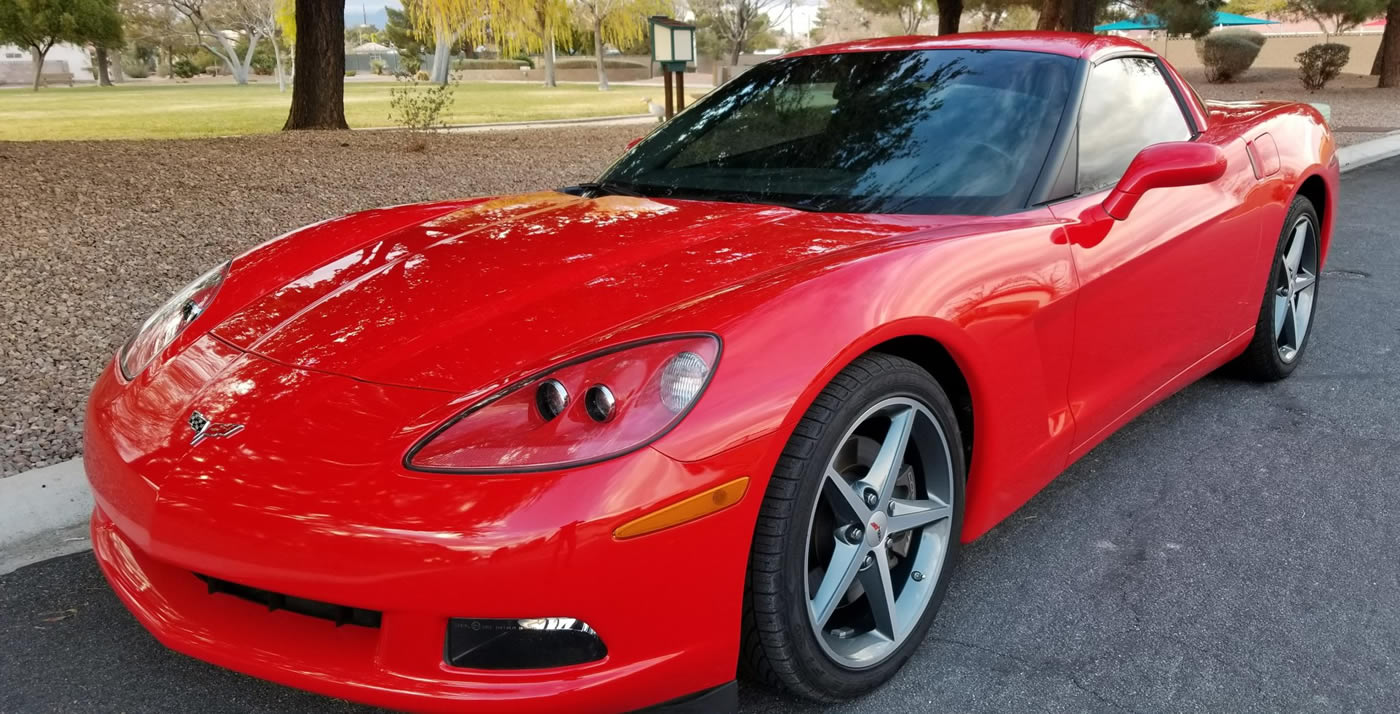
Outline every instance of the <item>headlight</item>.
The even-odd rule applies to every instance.
[[[506,388],[471,407],[420,441],[406,456],[405,465],[413,470],[455,472],[527,471],[546,470],[597,462],[621,455],[651,443],[675,426],[698,400],[713,374],[720,351],[719,338],[711,335],[687,335],[636,342],[567,362]]]
[[[201,276],[177,293],[146,320],[120,350],[118,364],[124,377],[131,380],[149,366],[161,352],[173,342],[179,334],[205,310],[213,300],[227,273],[229,264],[224,263]]]

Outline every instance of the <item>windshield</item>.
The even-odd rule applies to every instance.
[[[1057,55],[1018,51],[926,50],[813,55],[778,59],[757,66],[719,88],[645,139],[606,172],[599,182],[643,195],[777,204],[818,211],[935,214],[998,214],[1024,208],[1064,109],[1077,60]]]

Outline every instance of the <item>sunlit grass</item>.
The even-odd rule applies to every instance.
[[[242,86],[227,84],[128,83],[112,87],[47,87],[35,92],[25,89],[0,89],[0,140],[76,140],[87,139],[186,138],[278,132],[287,118],[291,92],[279,93],[275,83],[263,77],[258,83]],[[533,84],[476,82],[458,85],[446,121],[457,124],[575,118],[645,113],[641,98],[655,95],[660,89],[616,85],[606,93],[589,84],[566,84],[552,89]],[[351,128],[393,126],[389,116],[390,90],[394,82],[346,82],[344,107]]]

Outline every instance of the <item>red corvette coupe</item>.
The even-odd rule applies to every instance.
[[[1280,380],[1296,368],[1306,347],[1339,184],[1333,137],[1313,107],[1280,103],[1205,104],[1171,67],[1143,46],[1123,39],[1044,32],[875,40],[806,50],[756,66],[663,125],[593,182],[556,191],[395,207],[325,221],[263,244],[200,277],[144,322],[98,380],[87,413],[85,462],[97,502],[92,537],[104,575],[137,618],[171,648],[242,672],[339,697],[410,710],[615,712],[659,705],[708,711],[735,706],[737,670],[817,701],[858,696],[893,676],[924,637],[949,583],[961,544],[980,536],[1125,422],[1189,382],[1228,363],[1249,379]]]

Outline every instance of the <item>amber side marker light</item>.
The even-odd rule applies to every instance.
[[[739,502],[747,490],[749,477],[742,477],[719,486],[712,488],[681,501],[631,521],[617,528],[614,532],[614,537],[618,539],[629,539],[692,521],[727,508]]]

